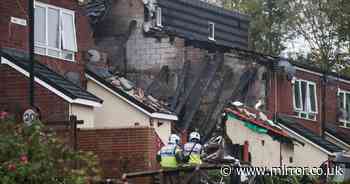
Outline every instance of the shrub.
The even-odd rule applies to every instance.
[[[96,180],[100,180],[100,170],[97,158],[94,154],[90,152],[74,151],[60,140],[57,137],[53,132],[44,131],[44,127],[42,123],[38,121],[33,123],[31,126],[27,126],[23,123],[16,123],[12,118],[7,118],[8,114],[0,112],[0,184],[11,184],[26,183],[41,184],[45,183],[56,184],[85,184]]]

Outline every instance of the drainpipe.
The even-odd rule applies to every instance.
[[[326,120],[326,92],[327,78],[329,67],[329,61],[327,61],[326,66],[323,70],[322,85],[322,98],[321,100],[322,104],[321,125],[320,130],[320,134],[323,138],[324,136],[324,132]]]
[[[35,107],[34,104],[34,96],[35,92],[34,87],[34,0],[28,0],[28,10],[29,26],[28,33],[29,41],[28,45],[29,53],[29,63],[30,61],[29,68],[30,81],[29,86],[29,102],[31,107]]]

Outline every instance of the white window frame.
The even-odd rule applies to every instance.
[[[316,121],[316,115],[318,114],[318,110],[317,93],[316,83],[311,81],[300,79],[296,79],[294,83],[292,88],[293,92],[293,108],[296,113],[298,118]],[[301,82],[305,82],[307,87],[306,88],[306,104],[307,102],[306,111],[305,109],[303,110],[304,105],[301,98],[302,94],[301,86]],[[310,90],[309,84],[310,85],[314,86],[315,107],[315,111],[312,111],[311,109]],[[295,88],[297,81],[299,84],[299,95],[300,93],[299,103],[301,107],[302,108],[298,108],[296,107]]]
[[[209,33],[208,38],[210,40],[215,41],[215,23],[214,22],[210,22],[209,20],[208,25],[208,35]],[[212,28],[212,33],[211,31]],[[211,33],[213,34],[210,34]]]
[[[75,61],[75,54],[77,51],[77,37],[76,28],[75,17],[75,13],[74,11],[55,6],[35,1],[35,7],[38,7],[45,8],[45,38],[46,44],[44,45],[37,42],[35,42],[35,48],[40,48],[45,50],[44,53],[39,52],[34,49],[35,54],[51,57],[60,59],[68,61]],[[74,41],[76,48],[75,50],[66,50],[62,49],[62,23],[61,19],[63,13],[71,15],[73,19],[73,30],[75,34],[74,39]],[[59,11],[59,33],[58,37],[59,41],[59,49],[48,46],[48,8],[54,9]],[[63,53],[66,51],[67,52],[71,52],[72,54],[72,59],[67,59],[63,57]],[[59,54],[59,56],[49,55],[48,52],[49,48],[51,50],[57,51]]]
[[[156,8],[156,26],[159,27],[163,27],[162,22],[162,8],[158,6]]]
[[[341,96],[340,95],[340,93],[341,93],[345,94],[343,96],[343,106],[342,108],[346,109],[346,95],[349,94],[350,94],[350,91],[342,90],[339,89],[337,93],[337,97]],[[350,129],[350,120],[343,119],[339,118],[339,120],[338,118],[339,122],[343,123],[343,125],[341,125],[341,127],[348,128]],[[337,107],[338,109],[338,106]]]

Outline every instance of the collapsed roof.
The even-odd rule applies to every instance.
[[[92,78],[103,85],[110,89],[130,102],[136,105],[144,110],[152,116],[154,116],[157,118],[162,118],[162,116],[155,116],[161,114],[167,115],[165,119],[177,120],[177,117],[172,111],[168,110],[168,104],[155,98],[150,95],[146,94],[143,89],[135,87],[135,86],[132,82],[121,76],[115,75],[111,75],[106,69],[96,68],[91,66],[86,68],[86,73],[88,77]]]

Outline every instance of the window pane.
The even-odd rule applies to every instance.
[[[215,27],[214,23],[209,23],[209,37],[210,39],[214,39],[214,36],[215,32],[214,34],[215,28]]]
[[[316,94],[315,87],[315,86],[311,84],[309,84],[310,101],[310,108],[311,112],[316,112],[316,99],[315,92]]]
[[[344,101],[344,93],[342,92],[340,92],[338,98],[338,108],[344,108],[344,104],[345,106]]]
[[[62,13],[62,29],[63,27],[62,33],[62,37],[63,49],[73,51],[77,51],[76,42],[76,33],[75,33],[73,16],[69,14],[65,13]]]
[[[51,56],[55,57],[59,57],[59,51],[54,50],[50,49],[48,49],[48,55]]]
[[[45,42],[46,38],[46,25],[45,12],[45,8],[37,6],[35,8],[35,14],[34,19],[35,19],[34,23],[35,33],[34,32],[35,42],[36,42],[42,45],[45,45],[46,41]]]
[[[156,22],[157,26],[162,26],[162,11],[160,7],[157,7]]]
[[[297,109],[301,109],[300,98],[300,83],[299,81],[295,81],[294,88],[294,98],[295,106]]]
[[[45,55],[45,48],[37,47],[34,48],[35,53],[42,55]]]
[[[59,48],[59,11],[54,9],[49,8],[48,11],[48,45],[51,47],[55,48]]]
[[[73,55],[74,57],[74,52],[68,51],[62,51],[62,58],[69,60],[73,60],[74,59]]]
[[[305,111],[306,111],[307,107],[306,109],[307,106],[306,99],[307,98],[306,93],[306,84],[307,86],[306,82],[302,81],[301,82],[301,90],[302,104],[302,110]]]
[[[350,117],[350,95],[348,92],[346,95],[346,99],[345,103],[346,107],[345,105],[346,109],[345,107],[346,112],[346,116],[344,117],[347,121],[348,120],[350,119],[349,115]]]

